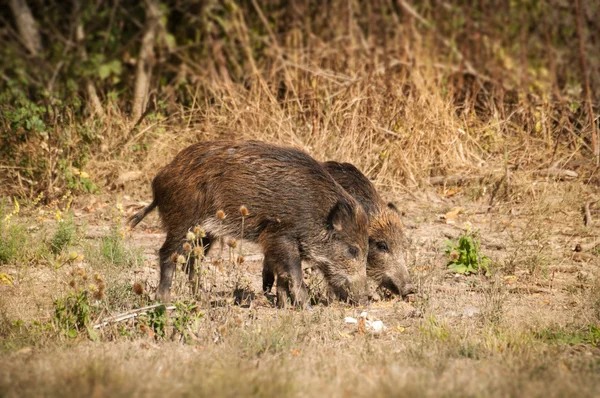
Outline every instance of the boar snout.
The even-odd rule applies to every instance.
[[[416,288],[413,284],[409,283],[405,285],[401,292],[403,297],[416,293]]]
[[[345,301],[353,305],[363,305],[367,303],[368,299],[367,278],[366,280],[366,275],[355,278],[347,278],[344,284],[338,288],[337,288],[335,292],[340,300]]]
[[[414,285],[408,281],[403,278],[399,278],[394,276],[385,275],[382,280],[381,286],[382,286],[389,290],[396,295],[400,295],[405,298],[407,295],[415,293],[416,289]]]

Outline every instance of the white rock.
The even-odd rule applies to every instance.
[[[380,320],[376,320],[378,321],[374,321],[370,322],[370,328],[367,329],[371,329],[372,333],[377,334],[379,334],[383,332],[385,328],[385,327],[382,321]]]
[[[358,318],[349,317],[345,317],[344,322],[347,324],[357,324],[358,328],[361,329],[360,323],[363,323],[365,331],[369,333],[376,334],[380,334],[385,331],[386,327],[381,320],[375,320],[365,311],[363,311]]]

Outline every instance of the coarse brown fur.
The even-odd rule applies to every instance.
[[[293,297],[294,303],[304,305],[308,298],[302,279],[301,261],[305,260],[313,263],[323,272],[333,289],[342,297],[358,300],[365,295],[368,242],[368,218],[362,207],[328,174],[318,162],[302,151],[270,145],[259,141],[234,142],[228,141],[215,141],[195,144],[181,151],[172,162],[159,171],[152,184],[154,199],[150,205],[131,218],[132,228],[154,207],[158,207],[167,236],[160,252],[161,275],[159,289],[159,298],[168,300],[175,265],[170,258],[172,254],[180,251],[188,231],[197,225],[207,232],[202,244],[209,246],[217,237],[228,236],[240,239],[241,221],[240,206],[245,205],[249,212],[244,222],[244,239],[257,242],[261,245],[265,256],[265,266],[275,270],[278,277],[278,305],[285,305],[289,292]],[[221,209],[227,216],[220,221],[215,214]]]
[[[321,164],[335,180],[362,205],[369,218],[369,248],[367,266],[367,274],[378,286],[382,286],[394,293],[405,296],[414,292],[414,287],[411,283],[406,266],[406,251],[408,246],[399,213],[395,206],[391,203],[385,203],[367,177],[351,164],[329,161]],[[266,267],[263,271],[263,290],[269,291],[273,283],[273,275]]]
[[[396,294],[406,295],[414,292],[414,287],[411,283],[406,264],[406,253],[408,246],[399,212],[392,203],[387,203],[383,200],[367,177],[352,164],[329,161],[322,164],[331,176],[351,195],[363,206],[369,218],[369,249],[367,267],[367,273],[369,278]]]

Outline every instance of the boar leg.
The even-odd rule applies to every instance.
[[[265,260],[263,269],[272,270],[276,270],[277,274],[277,303],[278,307],[283,308],[287,305],[289,295],[291,294],[294,306],[304,307],[308,305],[308,295],[305,287],[303,283],[302,272],[301,259],[297,243],[285,237],[278,237],[270,240],[264,249]]]
[[[275,275],[273,269],[267,266],[266,262],[263,263],[262,278],[262,288],[264,293],[266,293],[270,292],[274,284],[275,280]]]
[[[171,260],[171,255],[180,249],[185,238],[185,235],[181,236],[170,233],[167,233],[166,239],[159,251],[160,267],[160,280],[157,297],[161,302],[168,302],[170,299],[170,290],[172,283],[173,275],[177,264]]]
[[[278,308],[286,308],[289,303],[289,282],[287,277],[282,276],[278,276],[277,285],[276,287],[277,305]]]

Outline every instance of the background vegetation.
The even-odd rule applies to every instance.
[[[318,157],[352,160],[372,176],[398,184],[419,185],[429,176],[486,170],[494,163],[524,168],[546,168],[582,158],[578,165],[593,165],[597,151],[600,27],[598,2],[577,0],[479,1],[334,0],[170,1],[148,0],[144,2],[12,0],[0,10],[0,153],[3,191],[32,197],[43,191],[48,201],[68,188],[87,192],[112,183],[123,170],[142,171],[147,178],[177,150],[194,141],[219,137],[268,139],[305,148]]]

